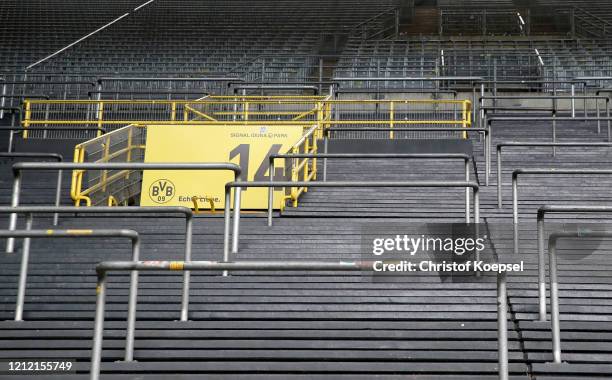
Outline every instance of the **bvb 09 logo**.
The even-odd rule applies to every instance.
[[[159,179],[151,184],[149,189],[149,193],[150,199],[156,203],[160,203],[161,204],[166,203],[173,199],[175,192],[175,186],[170,180],[164,179]]]

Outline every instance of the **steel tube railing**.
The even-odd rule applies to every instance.
[[[488,186],[490,173],[490,164],[491,160],[490,155],[490,148],[492,136],[492,131],[487,128],[450,128],[446,127],[442,128],[422,128],[424,127],[408,128],[371,128],[366,127],[362,128],[329,128],[324,130],[324,152],[327,153],[327,145],[331,134],[344,131],[354,131],[375,132],[380,131],[393,132],[391,131],[400,132],[405,131],[452,132],[454,131],[464,133],[475,132],[484,135],[483,156],[485,163],[485,186]],[[324,177],[325,175],[325,166],[324,164]]]
[[[59,170],[222,170],[233,171],[235,180],[240,182],[241,176],[241,170],[238,165],[231,163],[18,163],[13,165],[13,187],[11,199],[11,206],[15,207],[19,205],[20,194],[21,190],[21,171],[36,170],[50,171]],[[11,214],[9,222],[9,230],[16,230],[17,214]],[[6,252],[13,252],[14,246],[14,239],[10,238],[7,241]],[[236,206],[240,201],[240,192],[238,191],[234,201]],[[238,208],[234,207],[237,221],[240,217]],[[225,209],[226,213],[230,212],[229,204],[225,204]],[[229,215],[225,214],[225,218],[229,220]]]
[[[237,193],[242,188],[263,188],[286,187],[325,187],[330,188],[334,187],[339,188],[379,188],[383,187],[406,188],[422,188],[426,187],[441,188],[464,188],[468,187],[473,189],[474,201],[474,223],[480,223],[480,209],[479,186],[476,182],[464,182],[460,181],[452,182],[439,181],[371,182],[356,181],[352,182],[341,181],[333,182],[306,182],[284,181],[262,181],[258,182],[230,182],[225,185],[225,200],[229,199],[231,194],[231,189],[235,187]],[[239,219],[235,217],[232,234],[232,255],[238,252],[239,229],[240,227]],[[224,232],[224,262],[231,261],[228,253],[227,244],[229,240],[227,230],[229,223],[226,218],[226,229]],[[241,205],[240,200],[237,202],[238,216],[240,213],[240,209]],[[273,205],[268,202],[268,216]]]
[[[20,231],[0,230],[0,238],[27,238],[29,243],[29,238],[126,238],[131,240],[132,244],[132,261],[139,261],[140,245],[140,238],[137,232],[130,230],[90,230],[76,229],[74,230],[38,230]],[[137,297],[138,279],[138,271],[132,271],[130,278],[130,292],[128,302],[128,308],[127,331],[125,347],[126,350],[125,361],[133,361],[134,333]],[[25,286],[26,276],[21,274],[27,270],[27,264],[29,257],[24,254],[22,258],[21,265],[19,283],[20,288],[25,290]],[[19,316],[16,313],[15,320],[21,320],[23,310],[19,310]],[[25,294],[19,294],[18,297],[23,297]]]
[[[188,270],[209,271],[221,270],[225,272],[238,270],[265,271],[275,270],[280,271],[302,270],[309,271],[353,271],[372,270],[373,262],[365,261],[332,262],[284,261],[257,261],[225,262],[203,261],[182,262],[178,261],[170,262],[105,262],[98,264],[96,268],[97,276],[97,293],[93,341],[91,353],[90,380],[99,380],[101,367],[105,313],[106,293],[108,278],[108,272],[115,271],[184,271]],[[505,276],[499,275],[497,283],[498,355],[498,374],[500,380],[508,380],[508,352],[507,329],[507,305]]]
[[[552,206],[546,205],[539,208],[537,212],[537,228],[538,250],[538,278],[539,284],[538,288],[539,302],[539,321],[546,321],[546,295],[545,272],[545,254],[544,250],[545,240],[545,215],[549,213],[561,214],[576,213],[612,213],[612,207],[606,206]]]
[[[553,362],[558,364],[562,363],[561,358],[560,320],[559,303],[559,298],[556,249],[558,240],[569,238],[612,238],[612,232],[581,231],[577,232],[570,232],[554,233],[550,235],[548,244],[549,258],[550,284],[551,312],[552,347],[553,358]]]
[[[509,148],[512,147],[580,147],[612,147],[612,143],[576,143],[572,142],[568,143],[550,143],[528,142],[504,142],[497,144],[497,198],[498,208],[503,208],[502,191],[502,148],[505,147]]]
[[[587,122],[592,121],[597,122],[604,121],[608,121],[608,131],[607,135],[608,139],[608,142],[612,142],[612,117],[608,116],[604,117],[579,117],[581,116],[573,117],[543,117],[539,116],[527,117],[520,116],[514,117],[502,116],[504,117],[497,116],[491,117],[486,120],[487,124],[490,128],[494,121],[510,121],[514,122],[519,121],[548,121],[553,122],[553,129],[555,122],[564,121],[583,121]],[[552,142],[556,142],[556,138],[553,132],[553,137]]]
[[[58,162],[63,162],[63,156],[59,154],[51,153],[18,153],[8,152],[6,153],[0,153],[0,157],[15,158],[24,158],[35,159],[39,158],[43,159],[46,158],[55,160]],[[59,208],[61,201],[61,194],[63,170],[58,170],[56,185],[55,202],[55,206]],[[54,213],[53,220],[53,225],[57,226],[59,221],[59,217],[58,213]],[[6,250],[9,254],[12,250],[10,251]]]
[[[327,159],[418,159],[460,159],[464,161],[464,177],[466,182],[470,182],[469,167],[469,162],[474,158],[466,154],[425,153],[405,154],[355,154],[351,153],[343,154],[331,154],[326,153],[322,154],[274,154],[269,156],[270,178],[270,182],[274,182],[274,165],[275,159],[310,158],[319,159],[323,159],[323,172],[327,173]],[[470,224],[470,189],[466,187],[465,210],[465,215],[466,223]],[[268,204],[273,204],[273,194],[274,190],[271,186],[268,190]],[[268,226],[272,226],[272,208],[268,208]],[[325,173],[322,181],[327,182]]]
[[[33,221],[32,214],[36,213],[93,214],[183,214],[185,217],[185,238],[184,261],[191,262],[192,252],[193,216],[193,212],[190,208],[178,206],[146,207],[129,206],[127,207],[90,207],[86,208],[75,206],[62,206],[58,207],[46,206],[19,206],[17,207],[0,207],[0,214],[13,213],[22,214],[26,214],[28,220],[26,229],[31,230]],[[190,274],[187,270],[184,274],[180,318],[181,321],[188,321],[188,308],[190,288]],[[16,321],[18,313],[17,310],[23,310],[23,306],[25,291],[25,278],[22,282],[22,277],[27,278],[27,260],[21,259],[25,261],[25,266],[20,274],[18,293],[22,295],[18,299],[16,309]],[[24,242],[22,257],[27,258],[29,255],[29,243]]]
[[[608,175],[612,175],[612,170],[600,169],[554,169],[536,168],[534,169],[518,169],[513,171],[512,176],[513,207],[513,222],[516,226],[519,220],[518,209],[518,176],[522,174],[535,175]]]

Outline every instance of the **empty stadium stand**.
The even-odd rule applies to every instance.
[[[52,212],[35,212],[31,225],[21,213],[15,229],[45,230],[48,238],[16,239],[15,252],[0,252],[0,380],[24,379],[24,374],[6,369],[9,362],[70,361],[71,371],[37,371],[36,379],[92,379],[94,319],[102,292],[97,263],[130,261],[134,239],[83,237],[99,230],[134,230],[142,240],[139,259],[154,265],[167,262],[176,272],[139,272],[133,360],[125,361],[132,274],[113,272],[108,276],[101,370],[101,379],[420,380],[590,380],[612,378],[612,243],[610,238],[588,238],[589,231],[609,231],[612,152],[610,98],[612,83],[612,6],[608,1],[500,0],[425,1],[383,0],[237,0],[67,1],[7,0],[0,2],[0,128],[2,150],[15,153],[60,152],[64,161],[91,164],[92,168],[60,171],[59,204],[82,206],[79,212],[62,213],[55,227]],[[305,182],[296,195],[290,190],[269,226],[265,210],[242,210],[237,251],[229,253],[230,208],[205,211],[195,198],[191,242],[184,213],[87,213],[86,193],[96,206],[139,206],[143,173],[136,170],[99,169],[101,163],[143,163],[149,125],[186,128],[236,126],[258,130],[285,123],[304,129],[304,137],[286,153],[315,155],[302,161],[292,157],[278,180]],[[210,270],[181,273],[189,246],[192,261],[273,262],[357,262],[372,258],[364,251],[366,231],[400,226],[407,233],[418,233],[424,224],[465,223],[466,191],[470,216],[476,220],[476,191],[470,193],[466,181],[479,191],[479,231],[486,231],[496,256],[524,260],[526,270],[506,276],[462,279],[437,273],[380,280],[366,271],[312,270]],[[17,206],[16,189],[21,189],[20,206],[50,206],[56,203],[57,170],[15,171],[15,163],[48,161],[37,156],[0,154],[0,206]],[[537,221],[543,207],[570,208],[545,214],[546,235],[559,230],[586,236],[560,242],[558,251],[561,363],[555,363],[549,260],[542,261]],[[440,158],[316,158],[322,154],[458,154],[460,159]],[[20,273],[30,251],[23,320],[14,320]],[[538,266],[545,262],[548,321],[540,320],[541,287]],[[433,181],[426,187],[367,187],[367,183]],[[315,187],[322,182],[366,183],[361,187]],[[181,315],[186,279],[189,285],[189,313]],[[8,214],[2,214],[2,231],[12,229]],[[80,238],[52,238],[60,229]],[[232,156],[250,183],[249,168]],[[599,211],[571,211],[571,207],[600,207]],[[506,342],[508,367],[500,369]],[[507,321],[506,338],[499,328],[501,319]],[[271,179],[267,166],[257,178]],[[528,174],[532,169],[547,169],[547,174]],[[499,291],[507,279],[507,294]]]

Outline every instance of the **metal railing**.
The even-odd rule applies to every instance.
[[[17,153],[9,152],[7,153],[0,153],[0,158],[17,158],[40,159],[50,159],[59,162],[63,161],[62,155],[53,153]],[[63,175],[63,171],[59,169],[57,176],[55,198],[55,205],[56,207],[60,206],[61,201],[62,179]],[[59,217],[58,213],[54,213],[53,218],[53,225],[56,226],[58,225]],[[13,192],[16,186],[13,185]]]
[[[600,169],[552,169],[536,168],[534,169],[518,169],[513,171],[512,176],[513,210],[513,221],[514,225],[517,225],[519,221],[518,206],[518,179],[519,175],[561,175],[612,175],[612,170]]]
[[[595,100],[595,118],[592,119],[597,120],[598,133],[601,133],[601,120],[608,120],[608,129],[610,129],[611,120],[610,117],[610,97],[602,96],[578,96],[573,94],[569,96],[546,95],[536,96],[481,96],[479,100],[481,126],[487,125],[487,110],[503,110],[507,112],[545,111],[552,113],[553,136],[556,131],[556,121],[565,119],[556,117],[557,114],[565,110],[557,105],[559,100],[571,100],[571,118],[576,119],[576,108],[575,101],[581,99],[585,102],[583,108],[584,118],[579,120],[588,120],[589,116],[588,100]],[[497,106],[497,102],[501,100],[551,100],[551,109],[534,109],[514,106],[501,108]],[[601,114],[600,101],[605,101],[605,119]],[[485,102],[490,99],[494,104],[486,107]]]
[[[612,143],[581,143],[577,142],[563,143],[551,143],[529,142],[504,142],[497,144],[497,202],[500,209],[503,207],[502,190],[502,148],[505,147],[509,148],[514,147],[528,147],[532,148],[543,147],[591,147],[598,148],[612,147]]]
[[[140,238],[137,232],[130,230],[96,230],[76,229],[74,230],[30,230],[26,231],[0,230],[0,238],[27,238],[24,242],[27,246],[27,252],[24,248],[24,253],[22,257],[19,281],[19,289],[23,292],[18,295],[24,297],[26,276],[22,276],[23,270],[27,271],[28,256],[26,256],[26,251],[29,255],[30,238],[109,238],[118,237],[130,239],[132,243],[132,261],[138,261],[140,252]],[[132,359],[127,355],[133,355],[134,331],[135,318],[137,298],[138,278],[138,272],[131,272],[130,281],[130,292],[128,302],[128,326],[126,340],[126,361]],[[21,320],[23,309],[16,311],[16,320]]]
[[[612,238],[612,232],[578,231],[580,232],[574,232],[554,233],[550,235],[548,247],[549,257],[549,266],[551,309],[552,350],[553,356],[553,362],[558,364],[562,363],[561,358],[560,322],[559,301],[559,291],[557,269],[557,262],[556,249],[558,240],[570,238]]]
[[[430,126],[451,125],[466,128],[471,126],[473,118],[472,103],[467,100],[332,100],[328,97],[312,96],[236,96],[207,97],[203,100],[192,101],[176,100],[49,100],[25,100],[22,125],[27,129],[33,126],[43,125],[51,131],[56,126],[92,125],[110,130],[132,124],[145,125],[200,125],[205,124],[244,125],[269,125],[273,124],[300,125],[318,123],[325,127],[336,125],[385,125],[391,127],[403,125],[426,125]]]
[[[580,213],[612,213],[612,207],[606,206],[552,206],[546,205],[539,208],[537,212],[537,230],[538,252],[538,277],[539,321],[547,321],[546,299],[545,252],[545,215],[551,213],[559,214]]]
[[[231,197],[231,190],[235,189],[235,196],[238,200],[235,204],[231,246],[231,254],[237,253],[239,244],[240,214],[241,203],[238,195],[241,188],[247,188],[304,187],[351,188],[380,188],[384,187],[401,188],[472,188],[473,192],[474,216],[474,223],[480,223],[480,199],[479,186],[476,182],[454,181],[456,182],[444,181],[408,181],[386,182],[373,182],[355,181],[351,182],[341,181],[315,182],[270,181],[242,182],[236,181],[225,184],[225,191],[224,252],[223,261],[227,262],[231,261],[229,245],[230,229],[230,218],[229,205]],[[268,215],[270,215],[272,204],[268,203]]]
[[[324,153],[327,153],[328,140],[334,134],[341,134],[347,132],[389,132],[389,138],[394,138],[397,136],[393,133],[398,133],[404,131],[431,131],[440,133],[441,132],[453,132],[458,130],[455,128],[437,128],[433,130],[429,128],[416,128],[412,127],[408,128],[343,128],[332,128],[324,130]],[[490,151],[489,147],[492,136],[492,130],[485,128],[476,128],[472,127],[461,131],[466,136],[470,133],[479,133],[481,136],[484,135],[483,148],[483,156],[485,163],[485,184],[487,187],[489,183],[490,167]],[[364,137],[368,138],[371,136],[366,136]]]
[[[225,170],[233,172],[235,180],[240,181],[241,170],[238,165],[231,163],[18,163],[13,165],[13,189],[11,199],[11,207],[15,207],[19,206],[19,202],[21,189],[21,172],[34,170],[51,171],[71,170],[81,172],[88,170],[118,170],[122,171],[131,170]],[[17,222],[17,214],[12,213],[10,217],[9,224],[9,230],[15,230]],[[238,191],[234,199],[235,204],[234,209],[236,214],[235,219],[239,220],[239,213],[237,205],[240,201],[240,191]],[[13,252],[14,246],[14,239],[10,238],[7,241],[6,252]],[[226,205],[226,212],[229,212],[229,200]]]
[[[464,161],[464,174],[466,183],[470,181],[469,168],[469,162],[474,158],[466,154],[437,154],[433,153],[413,154],[329,154],[325,153],[321,154],[314,153],[306,154],[290,153],[292,154],[274,154],[269,156],[270,178],[270,182],[274,182],[274,161],[277,159],[289,159],[293,160],[306,159],[312,159],[316,167],[316,159],[323,159],[323,182],[327,182],[326,169],[328,159],[420,159],[436,160],[441,159],[460,159]],[[466,187],[465,212],[466,223],[470,224],[470,189]],[[268,188],[268,205],[273,204],[273,187]],[[272,207],[268,207],[268,226],[272,226]],[[294,163],[292,167],[297,166]]]
[[[97,278],[96,295],[97,293],[93,340],[91,355],[90,380],[99,380],[101,368],[105,316],[106,294],[109,272],[121,271],[125,272],[144,271],[221,271],[225,272],[241,270],[260,271],[268,271],[272,270],[283,271],[301,270],[308,271],[360,271],[372,269],[372,263],[365,261],[332,262],[318,261],[313,262],[303,261],[249,261],[227,262],[202,261],[183,262],[179,261],[163,262],[156,261],[152,262],[104,262],[96,265]],[[506,274],[497,275],[497,319],[498,349],[498,375],[500,380],[508,380],[508,352],[507,319],[508,306],[506,282]],[[133,361],[133,353],[126,352],[125,357]],[[135,336],[133,332],[126,335]],[[127,327],[134,329],[132,324]],[[129,348],[133,351],[133,345]]]
[[[56,216],[58,213],[81,214],[131,214],[135,215],[150,214],[183,214],[185,217],[185,240],[184,261],[189,262],[191,260],[193,225],[193,213],[190,208],[182,207],[113,207],[95,207],[85,208],[73,206],[61,206],[57,207],[49,206],[20,206],[16,207],[0,207],[0,213],[9,213],[26,214],[26,230],[32,230],[34,213],[54,213]],[[15,316],[15,320],[22,320],[22,316],[28,267],[29,248],[29,243],[24,242],[17,300]],[[190,276],[189,272],[185,272],[183,282],[183,291],[182,296],[180,321],[188,321],[188,302],[190,282]]]
[[[548,121],[552,122],[551,142],[556,143],[556,122],[571,121],[584,121],[585,123],[590,121],[594,122],[605,121],[612,122],[612,117],[600,117],[596,118],[592,117],[543,117],[536,116],[530,117],[519,117],[496,116],[487,118],[487,124],[490,129],[494,121],[495,122],[506,122],[529,121],[535,122],[538,121]],[[608,123],[608,129],[607,138],[608,142],[612,142],[612,125]]]

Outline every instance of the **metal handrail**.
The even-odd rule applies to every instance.
[[[390,132],[395,131],[397,132],[406,131],[449,132],[449,131],[454,132],[455,131],[463,133],[468,133],[475,132],[484,135],[484,143],[483,156],[485,163],[485,186],[489,186],[490,166],[491,161],[490,156],[490,142],[492,138],[492,130],[485,128],[478,128],[472,127],[464,129],[454,128],[424,128],[420,127],[414,128],[355,128],[329,128],[324,130],[324,151],[326,154],[328,140],[331,133],[345,131],[365,131],[369,132],[386,131]]]
[[[359,181],[349,182],[345,181],[313,182],[277,181],[269,181],[242,182],[236,181],[225,184],[225,205],[226,209],[225,216],[224,239],[224,251],[223,262],[230,262],[229,240],[230,230],[229,200],[231,199],[231,190],[235,189],[235,198],[239,198],[235,205],[234,216],[234,221],[232,233],[232,246],[231,253],[234,254],[238,252],[239,239],[240,219],[239,220],[241,204],[238,194],[242,188],[302,187],[373,188],[387,187],[404,188],[421,188],[425,187],[444,188],[472,188],[474,199],[474,223],[480,223],[480,200],[479,187],[478,183],[474,182],[457,181],[453,182],[443,181],[408,181],[386,182],[369,182]],[[268,202],[268,215],[273,205]]]
[[[560,321],[559,302],[559,296],[557,268],[556,246],[558,240],[568,238],[612,238],[612,232],[600,232],[588,231],[554,233],[549,236],[548,250],[549,254],[550,287],[551,309],[552,350],[554,363],[561,363]]]
[[[555,175],[559,174],[566,175],[612,175],[612,170],[600,169],[558,169],[537,168],[533,169],[517,169],[513,171],[512,176],[513,209],[513,221],[514,225],[518,225],[518,176],[521,174],[536,175]]]
[[[54,213],[56,216],[58,213],[83,214],[183,214],[185,217],[185,238],[184,261],[189,262],[192,256],[193,213],[190,208],[178,206],[146,207],[135,206],[119,207],[109,207],[101,206],[84,208],[75,206],[20,206],[16,207],[0,207],[0,214],[10,213],[27,214],[26,230],[30,230],[33,222],[33,213]],[[185,276],[183,280],[183,289],[180,321],[188,321],[188,299],[190,283],[190,276],[189,272],[185,272]],[[25,258],[25,270],[22,262],[22,271],[20,275],[18,294],[25,294],[25,279],[21,288],[21,277],[27,277],[27,258],[29,254],[29,245],[24,244],[22,256]],[[18,296],[17,309],[23,308],[23,296]]]
[[[493,122],[501,122],[524,121],[548,121],[552,122],[553,131],[552,132],[552,142],[556,142],[556,122],[563,121],[583,121],[585,122],[594,121],[598,122],[599,127],[601,121],[608,121],[607,132],[607,136],[608,142],[612,142],[612,117],[608,116],[604,117],[582,117],[578,116],[574,117],[558,117],[554,116],[550,117],[534,116],[530,117],[518,116],[514,117],[504,116],[495,116],[487,118],[486,124],[491,128]]]
[[[63,160],[63,156],[59,154],[51,153],[28,153],[0,152],[0,157],[13,158],[19,158],[42,159],[46,158],[62,162]],[[63,170],[58,170],[56,185],[55,202],[55,206],[58,207],[60,206],[61,198],[62,178],[63,174]],[[59,216],[56,212],[53,217],[53,225],[57,227],[59,220]],[[9,251],[7,250],[7,254],[13,251]]]
[[[364,261],[331,262],[321,261],[247,261],[229,262],[201,261],[183,262],[179,261],[127,262],[116,262],[103,262],[96,265],[97,278],[96,295],[97,293],[93,340],[91,354],[90,380],[99,380],[101,365],[105,315],[106,293],[108,277],[108,272],[117,271],[127,271],[131,272],[138,271],[204,271],[221,270],[225,272],[240,270],[263,271],[275,270],[280,271],[302,270],[309,271],[353,271],[372,270],[372,262]],[[498,374],[500,380],[508,380],[508,353],[507,320],[508,304],[506,282],[506,277],[503,273],[497,276],[497,319],[498,349]]]
[[[241,175],[241,169],[238,165],[231,163],[18,163],[13,165],[13,187],[11,199],[11,206],[15,207],[19,205],[20,194],[21,190],[21,172],[29,170],[47,170],[51,171],[72,170],[76,172],[82,172],[85,170],[224,170],[233,171],[235,180],[240,181]],[[10,214],[9,226],[9,230],[15,230],[17,222],[17,214]],[[14,239],[10,238],[7,241],[6,252],[13,252],[14,246]],[[234,201],[236,205],[240,202],[240,191],[238,191]],[[236,215],[234,219],[238,220],[240,216],[236,206],[235,208]],[[229,204],[226,204],[226,211],[229,212]]]
[[[466,154],[440,153],[390,154],[386,153],[380,154],[355,154],[351,153],[345,154],[330,154],[326,153],[320,154],[317,153],[313,154],[273,154],[269,156],[270,178],[270,182],[274,182],[274,163],[275,159],[293,159],[302,158],[323,159],[323,182],[327,182],[327,159],[379,159],[383,158],[390,159],[461,159],[464,161],[464,174],[466,183],[470,181],[469,168],[469,162],[474,158]],[[466,188],[465,211],[465,215],[466,223],[470,224],[470,209],[469,188]],[[268,188],[268,204],[273,204],[273,187]],[[268,226],[272,227],[272,208],[268,208]]]
[[[582,143],[578,142],[560,143],[551,143],[529,142],[504,142],[497,144],[497,201],[499,210],[503,207],[502,192],[502,148],[505,147],[555,147],[612,147],[612,143],[602,142],[604,143]]]
[[[544,250],[545,240],[545,214],[552,213],[558,214],[563,213],[612,213],[612,207],[608,206],[558,206],[544,205],[537,210],[537,230],[538,252],[538,280],[539,284],[538,288],[539,302],[539,321],[546,321],[546,295],[545,272],[545,254]]]
[[[36,230],[20,231],[0,230],[0,238],[27,238],[23,243],[28,245],[28,254],[29,250],[30,238],[102,238],[119,237],[131,239],[132,245],[132,260],[138,261],[140,253],[140,237],[138,233],[132,230],[96,230],[77,229],[73,230]],[[128,303],[128,311],[126,343],[126,355],[125,360],[130,362],[133,358],[134,334],[135,316],[137,299],[138,277],[138,272],[131,272],[130,281],[130,291]],[[21,260],[20,283],[19,287],[25,291],[25,285],[26,277],[21,275],[22,270],[27,270],[28,257],[25,250]],[[21,315],[19,315],[20,319],[15,320],[21,320]]]

